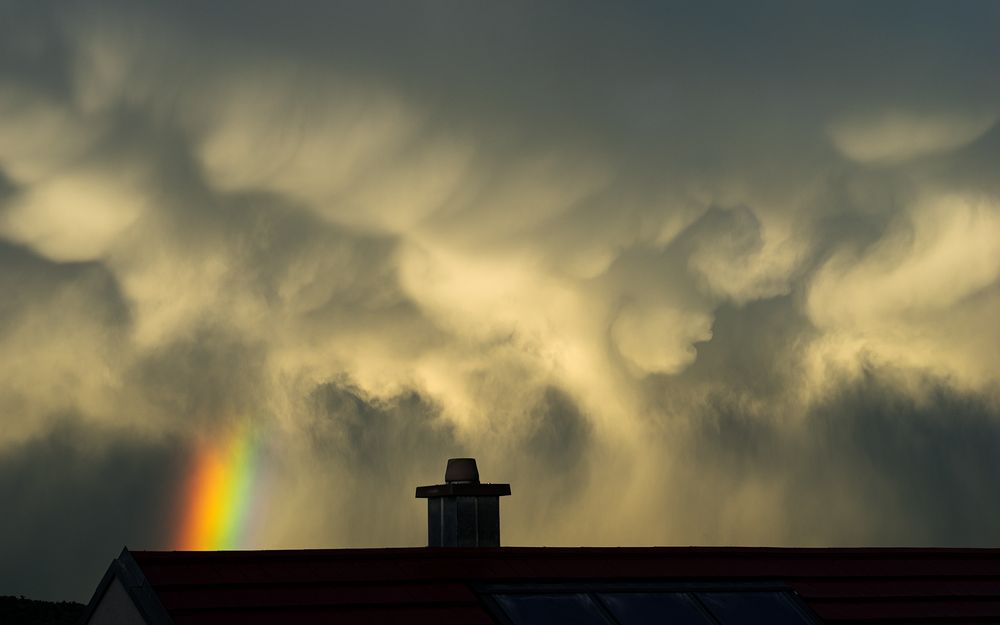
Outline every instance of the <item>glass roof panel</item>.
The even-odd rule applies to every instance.
[[[807,625],[811,623],[796,608],[785,592],[706,592],[696,594],[702,602],[723,625]]]
[[[515,625],[610,625],[589,595],[582,593],[562,593],[560,594],[495,594],[494,598]]]
[[[598,595],[615,618],[623,625],[714,625],[698,606],[691,596],[685,593],[667,593],[625,592],[621,593],[603,593]]]

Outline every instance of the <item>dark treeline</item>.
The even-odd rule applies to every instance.
[[[80,618],[85,608],[83,604],[67,601],[51,602],[28,599],[24,597],[0,596],[0,623],[7,625],[74,625]]]

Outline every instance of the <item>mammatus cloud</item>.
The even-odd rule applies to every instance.
[[[510,5],[473,11],[461,4],[385,5],[134,4],[112,2],[5,4],[0,13],[0,496],[18,511],[2,520],[0,592],[82,600],[119,546],[176,548],[195,456],[238,430],[256,441],[253,520],[242,532],[245,547],[420,545],[426,530],[414,485],[438,481],[445,457],[478,456],[484,478],[514,484],[503,512],[506,544],[993,544],[1000,538],[989,514],[1000,411],[997,314],[1000,309],[1000,137],[996,125],[997,12],[986,5],[943,15],[940,6],[767,9]]]
[[[964,146],[984,135],[997,121],[997,113],[961,114],[920,114],[898,111],[886,111],[874,116],[846,119],[835,122],[830,128],[830,136],[836,148],[847,157],[863,163],[894,163],[918,157],[951,151]]]

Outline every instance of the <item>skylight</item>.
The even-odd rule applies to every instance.
[[[709,588],[666,586],[652,588],[647,585],[634,587],[590,585],[584,588],[565,586],[510,586],[485,588],[484,596],[498,620],[507,625],[790,625],[813,625],[817,622],[787,589],[768,589],[756,587],[720,586]]]

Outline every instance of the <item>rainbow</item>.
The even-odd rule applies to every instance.
[[[174,541],[175,547],[182,550],[212,550],[240,548],[246,546],[253,501],[253,494],[259,452],[256,436],[246,428],[237,428],[227,435],[201,444],[196,451],[193,464],[182,488],[179,510],[181,517],[177,525],[177,534]]]

